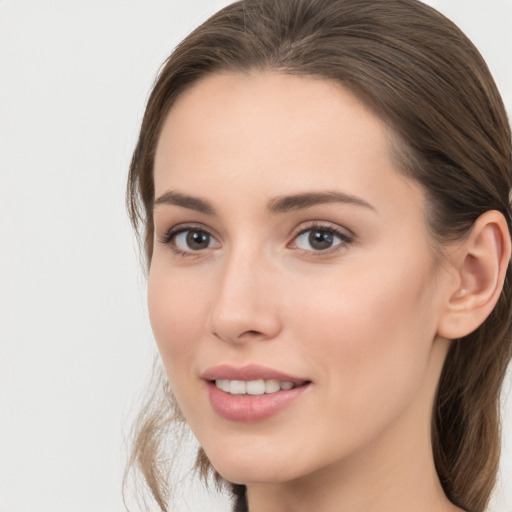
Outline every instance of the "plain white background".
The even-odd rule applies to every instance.
[[[0,0],[0,179],[0,512],[122,512],[120,485],[126,451],[124,440],[150,368],[154,347],[145,308],[145,285],[124,206],[124,191],[127,169],[148,93],[158,67],[182,37],[227,1],[197,0]],[[480,49],[492,69],[511,113],[512,109],[512,0],[434,0],[430,2],[460,25]],[[505,437],[501,477],[493,508],[495,512],[512,512],[512,397],[505,395]],[[188,489],[177,509],[209,512],[229,510],[225,501]]]

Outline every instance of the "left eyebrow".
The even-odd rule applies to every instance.
[[[372,210],[376,213],[376,209],[371,204],[356,196],[337,191],[323,191],[321,192],[303,193],[287,196],[278,197],[273,199],[268,202],[267,207],[270,213],[276,214],[280,214],[298,210],[305,209],[318,205],[332,203],[338,203],[355,205]]]

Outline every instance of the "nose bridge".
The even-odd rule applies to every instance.
[[[271,263],[262,250],[252,247],[247,243],[227,253],[221,264],[222,268],[219,273],[218,292],[213,301],[210,317],[210,330],[217,337],[225,341],[236,342],[248,339],[269,339],[275,336],[280,330],[278,311],[274,300],[275,294],[274,286],[275,282],[271,277],[272,269]]]

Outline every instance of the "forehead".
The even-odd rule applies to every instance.
[[[271,72],[256,72],[247,74],[226,73],[207,76],[181,95],[166,118],[157,147],[154,172],[156,196],[170,189],[194,186],[198,193],[205,194],[223,185],[246,187],[246,193],[257,190],[259,194],[277,195],[338,186],[354,194],[383,194],[383,184],[398,180],[408,182],[399,171],[392,155],[392,137],[385,124],[348,91],[333,81]]]
[[[193,133],[197,141],[203,145],[207,138],[220,144],[228,134],[233,136],[237,131],[241,137],[256,131],[270,135],[280,134],[281,141],[285,134],[297,136],[313,130],[322,135],[322,128],[332,128],[335,123],[338,129],[344,124],[350,124],[350,133],[356,138],[358,134],[366,134],[366,139],[373,135],[374,141],[386,145],[390,135],[383,124],[350,92],[334,81],[308,76],[300,76],[268,71],[245,73],[222,73],[210,75],[195,84],[179,96],[166,118],[158,145],[159,150],[164,145],[172,145],[175,136]],[[347,138],[349,132],[338,134]],[[357,116],[357,124],[352,123]]]

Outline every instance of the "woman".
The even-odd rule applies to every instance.
[[[134,226],[141,229],[149,272],[148,297],[151,322],[172,394],[164,382],[164,397],[153,396],[141,417],[132,460],[140,466],[159,507],[166,511],[169,486],[158,463],[167,430],[184,419],[202,445],[196,463],[202,475],[231,485],[237,511],[326,510],[375,511],[484,511],[494,484],[499,458],[499,394],[511,353],[511,135],[504,108],[488,69],[475,48],[455,26],[436,11],[414,0],[248,0],[227,6],[187,37],[166,62],[151,94],[130,170],[128,200]]]

